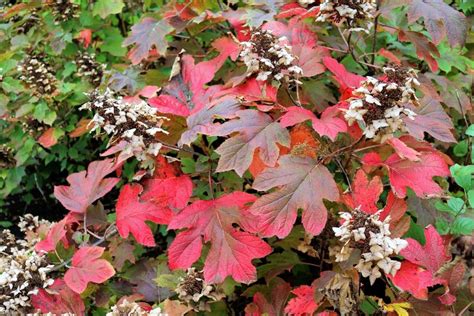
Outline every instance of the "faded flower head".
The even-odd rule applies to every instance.
[[[137,103],[128,103],[119,98],[114,97],[112,91],[108,89],[102,94],[96,91],[90,94],[91,100],[80,108],[85,109],[95,112],[92,120],[93,130],[101,128],[111,137],[109,145],[122,141],[126,141],[125,153],[134,154],[139,161],[147,161],[148,156],[156,156],[160,151],[162,144],[156,140],[155,135],[158,133],[169,133],[160,127],[167,118],[162,116],[158,116],[156,109],[151,107],[144,101]]]
[[[296,57],[291,52],[291,47],[286,43],[287,39],[283,37],[278,38],[268,30],[257,29],[253,32],[249,41],[245,42],[240,42],[243,48],[240,54],[240,56],[247,67],[247,76],[257,74],[257,80],[262,81],[272,80],[279,81],[284,79],[296,81],[295,78],[302,74],[302,69],[295,65]]]
[[[34,310],[30,302],[30,296],[37,293],[40,288],[46,288],[55,281],[46,275],[53,266],[48,264],[46,256],[41,256],[34,251],[34,240],[17,239],[9,230],[5,229],[0,232],[0,239],[2,242],[0,246],[0,314],[28,313]],[[19,225],[22,232],[29,232],[38,228],[43,223],[37,218],[28,213],[22,219]]]
[[[21,73],[20,79],[27,84],[34,94],[41,96],[46,95],[50,95],[56,90],[56,86],[57,82],[54,71],[50,65],[46,60],[44,54],[40,54],[36,55],[28,55],[23,61],[17,68]]]
[[[388,67],[384,69],[386,80],[381,80],[371,77],[367,77],[353,93],[354,97],[350,101],[349,109],[345,111],[344,117],[351,126],[356,121],[362,129],[366,138],[384,141],[386,138],[390,138],[396,131],[406,132],[406,128],[403,118],[415,119],[416,113],[407,107],[407,105],[415,106],[419,105],[418,100],[415,94],[415,89],[419,84],[416,73],[413,69],[407,69],[399,67]]]
[[[167,314],[162,313],[159,307],[153,309],[149,311],[145,311],[139,303],[135,302],[129,302],[126,298],[120,302],[112,306],[109,312],[107,312],[106,316],[121,316],[125,315],[136,316],[167,316]]]
[[[0,168],[10,168],[15,166],[16,165],[16,161],[14,157],[13,150],[12,148],[4,144],[3,144],[1,145],[0,146]]]
[[[178,295],[179,299],[184,302],[197,311],[203,311],[209,309],[205,302],[209,299],[216,301],[220,300],[224,295],[217,292],[215,286],[206,283],[204,280],[203,271],[196,271],[195,268],[189,268],[185,277],[181,278],[179,283],[175,291]]]
[[[105,65],[98,63],[95,59],[95,54],[90,54],[86,52],[80,52],[74,63],[77,65],[77,76],[82,77],[86,77],[92,85],[96,87],[100,85],[104,73]]]
[[[79,13],[80,5],[76,4],[69,0],[52,0],[48,5],[51,9],[53,15],[55,19],[55,24],[59,24],[61,22],[65,22],[71,19],[79,17]]]
[[[329,21],[339,26],[339,25],[346,24],[350,31],[362,31],[367,32],[372,28],[373,24],[371,20],[375,17],[376,7],[376,0],[323,0],[320,5],[320,10],[318,15],[316,21],[321,22]]]
[[[371,284],[378,278],[382,276],[381,271],[387,274],[395,275],[400,268],[401,263],[389,257],[396,255],[409,244],[405,240],[398,238],[390,238],[391,233],[389,227],[390,216],[387,216],[382,222],[379,218],[378,213],[370,215],[355,209],[352,213],[344,212],[339,214],[343,220],[343,224],[338,227],[333,227],[334,234],[339,240],[340,245],[332,248],[331,253],[335,256],[336,262],[347,261],[355,248],[361,250],[361,257],[358,263],[355,267],[364,277],[369,277]]]

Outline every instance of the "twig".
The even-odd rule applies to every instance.
[[[378,22],[380,14],[380,13],[377,13],[376,18],[375,16],[374,24],[373,28],[374,28],[373,34],[372,49],[372,53],[371,64],[374,64],[375,62],[375,54],[376,48],[377,32]],[[377,0],[376,8],[377,12],[378,12],[380,6],[380,0]]]
[[[349,191],[352,192],[352,189],[349,177],[344,167],[339,159],[335,159],[335,160],[342,172],[345,178],[349,188]]]

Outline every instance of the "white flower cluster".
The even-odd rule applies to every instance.
[[[342,225],[338,227],[332,227],[335,234],[343,246],[332,248],[332,253],[336,258],[336,262],[347,261],[351,255],[353,250],[357,248],[361,250],[361,257],[358,263],[355,267],[364,277],[369,277],[371,284],[373,284],[377,278],[381,277],[381,270],[386,274],[390,274],[394,276],[401,266],[400,262],[390,258],[390,256],[398,255],[408,244],[406,240],[390,237],[391,233],[389,227],[390,216],[387,216],[384,221],[380,220],[378,214],[369,215],[361,212],[357,209],[352,213],[344,212],[339,215],[344,221]]]
[[[25,59],[17,68],[18,71],[21,72],[20,79],[26,83],[33,91],[33,93],[41,95],[49,95],[53,93],[56,89],[56,78],[53,70],[51,66],[44,60],[44,56],[42,54],[38,55],[27,56]]]
[[[298,0],[298,3],[302,6],[306,7],[307,6],[315,3],[317,1],[313,0]]]
[[[53,266],[48,264],[45,256],[41,256],[34,251],[34,243],[21,239],[17,239],[10,231],[6,229],[0,232],[0,240],[2,240],[0,247],[0,314],[11,314],[32,312],[33,309],[30,303],[30,295],[37,294],[39,288],[45,288],[52,284],[55,280],[48,278],[47,274]],[[19,225],[22,231],[31,231],[33,227],[25,221]],[[36,222],[38,227],[40,223],[37,218],[29,215],[28,218]]]
[[[105,316],[121,316],[125,315],[136,316],[167,316],[167,314],[161,312],[161,307],[156,307],[150,311],[146,311],[136,302],[130,302],[125,299],[118,304],[112,306],[110,311]]]
[[[223,293],[218,293],[213,285],[208,284],[204,281],[203,272],[201,271],[196,271],[195,268],[188,268],[186,276],[180,279],[180,282],[175,290],[178,295],[179,299],[187,304],[191,307],[193,307],[195,311],[203,311],[208,309],[208,307],[205,300],[202,300],[202,298],[207,298],[212,300],[217,301],[224,297]]]
[[[350,102],[349,109],[345,111],[345,118],[351,126],[356,121],[360,125],[366,138],[373,138],[383,140],[392,136],[394,132],[400,131],[405,133],[406,129],[403,118],[405,116],[413,120],[417,114],[405,106],[408,104],[415,106],[419,105],[418,100],[415,94],[415,88],[420,84],[417,79],[417,75],[413,69],[391,68],[384,68],[387,79],[384,81],[371,77],[367,77],[353,93],[354,97]]]
[[[376,5],[376,0],[324,0],[320,5],[320,10],[316,20],[318,22],[323,22],[330,21],[338,25],[345,23],[349,26],[349,31],[354,31],[356,32],[363,31],[368,33],[373,26],[373,22],[371,20],[374,18],[377,6]]]
[[[262,81],[266,81],[270,78],[280,82],[283,79],[292,79],[297,83],[300,83],[292,78],[297,78],[297,76],[302,74],[302,69],[298,66],[294,64],[296,57],[291,52],[291,46],[288,46],[286,37],[276,37],[271,31],[258,29],[252,33],[250,40],[246,42],[240,42],[243,48],[240,54],[240,56],[247,67],[247,77],[257,73],[257,80]]]
[[[85,104],[80,108],[89,110],[95,113],[91,123],[94,125],[92,131],[101,128],[111,137],[109,145],[113,144],[119,141],[126,141],[127,145],[125,149],[125,153],[134,154],[139,161],[147,161],[147,155],[156,156],[163,145],[155,139],[156,133],[169,133],[160,127],[167,118],[162,116],[158,116],[156,109],[151,107],[144,101],[137,103],[128,103],[119,98],[114,97],[112,91],[107,89],[104,95],[96,91],[90,94],[91,101]]]

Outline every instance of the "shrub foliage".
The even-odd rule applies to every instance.
[[[242,315],[397,315],[460,314],[472,312],[473,293],[474,165],[472,111],[473,65],[472,16],[474,6],[470,1],[372,0],[239,0],[134,0],[36,0],[5,3],[0,14],[0,186],[2,225],[0,252],[0,313],[99,315]]]

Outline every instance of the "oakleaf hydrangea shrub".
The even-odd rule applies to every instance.
[[[474,216],[472,94],[472,29],[469,24],[474,7],[464,1],[331,1],[327,0],[241,1],[118,1],[46,0],[4,4],[1,12],[0,97],[0,188],[4,218],[0,235],[0,314],[65,315],[364,315],[468,314],[474,312],[472,271]]]

